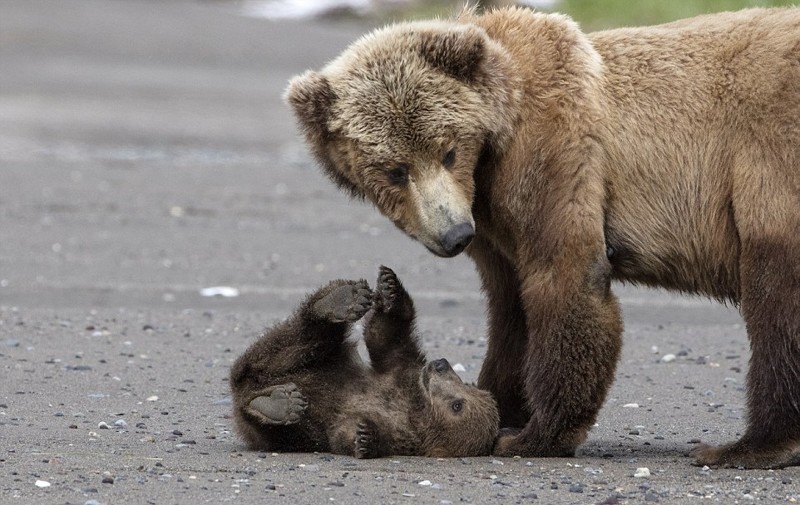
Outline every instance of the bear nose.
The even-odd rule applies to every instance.
[[[435,371],[440,373],[448,371],[452,368],[449,363],[445,358],[443,358],[433,361],[433,367]]]
[[[446,253],[450,256],[456,256],[464,250],[471,241],[475,234],[473,226],[469,223],[463,223],[453,226],[445,232],[440,241],[441,245]]]

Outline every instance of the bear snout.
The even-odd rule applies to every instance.
[[[452,369],[447,359],[443,358],[435,360],[431,363],[434,370],[439,373],[444,373]]]
[[[451,257],[460,254],[469,244],[475,235],[475,231],[473,225],[467,222],[454,225],[444,232],[439,241],[442,248],[447,255]]]

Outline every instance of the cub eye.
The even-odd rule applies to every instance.
[[[399,185],[404,184],[408,182],[408,166],[404,164],[400,164],[395,167],[388,172],[388,176],[391,183]]]
[[[451,168],[454,164],[456,155],[455,150],[451,149],[447,151],[442,160],[442,163],[445,168]]]
[[[463,407],[463,403],[462,400],[454,400],[451,404],[451,408],[454,413],[457,413],[461,411]]]

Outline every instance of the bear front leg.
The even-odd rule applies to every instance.
[[[328,435],[332,453],[352,456],[363,459],[383,457],[391,454],[390,443],[388,437],[384,435],[376,421],[362,415],[351,417],[341,416],[331,422]]]
[[[576,289],[560,291],[571,284],[568,276],[559,277],[551,272],[527,277],[521,289],[529,328],[524,372],[525,378],[525,389],[530,416],[524,428],[517,434],[502,434],[496,442],[494,454],[500,456],[548,456],[555,457],[572,456],[578,445],[584,441],[604,401],[613,379],[621,347],[622,322],[616,298],[605,288],[606,283],[595,280],[595,269],[591,268],[583,283],[572,283]]]
[[[479,388],[490,391],[497,402],[501,428],[523,428],[529,417],[522,379],[527,338],[527,325],[519,294],[519,280],[511,264],[494,249],[492,245],[481,237],[477,235],[468,251],[475,263],[482,282],[482,287],[487,300],[488,330],[486,354],[480,372],[477,384]]]
[[[381,265],[373,298],[373,309],[364,325],[364,338],[373,368],[381,374],[395,367],[422,366],[425,360],[414,331],[415,312],[413,301],[394,272],[387,267]]]

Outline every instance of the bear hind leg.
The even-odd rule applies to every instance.
[[[800,240],[793,238],[753,241],[743,241],[741,269],[741,310],[746,324],[752,352],[747,380],[748,425],[745,433],[739,441],[719,447],[701,446],[692,452],[698,465],[755,468],[778,468],[800,465]]]

